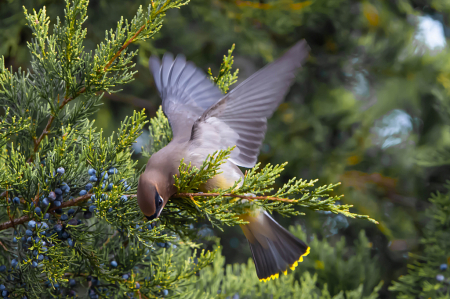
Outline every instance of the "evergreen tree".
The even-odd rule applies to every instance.
[[[224,267],[219,255],[212,251],[201,250],[202,245],[196,242],[195,222],[205,218],[218,228],[242,224],[238,216],[252,205],[286,216],[301,215],[296,207],[377,221],[350,211],[351,205],[337,203],[341,196],[330,193],[338,183],[315,187],[317,180],[291,179],[277,190],[272,187],[286,164],[257,166],[247,172],[243,186],[237,190],[231,189],[202,194],[197,191],[200,184],[214,175],[232,150],[220,151],[209,157],[199,170],[180,162],[180,176],[175,179],[179,198],[170,202],[159,220],[146,221],[136,203],[137,178],[142,171],[132,157],[132,146],[147,123],[143,110],[123,119],[116,133],[107,138],[88,118],[96,112],[104,94],[116,92],[118,87],[130,82],[135,74],[133,60],[138,51],[128,51],[129,44],[146,40],[160,31],[166,11],[186,5],[182,0],[155,0],[145,9],[140,7],[131,21],[120,19],[115,28],[107,31],[104,41],[98,44],[94,51],[85,51],[83,43],[88,32],[83,26],[87,18],[88,0],[66,1],[63,19],[57,18],[52,30],[45,8],[30,13],[24,9],[27,24],[33,33],[33,39],[28,45],[31,56],[31,70],[23,71],[5,67],[3,57],[0,62],[0,103],[4,110],[0,130],[0,208],[0,237],[2,254],[0,260],[1,295],[8,298],[71,297],[141,298],[198,295],[198,286],[208,284],[211,277],[205,272],[196,278],[197,273],[213,262],[213,267]],[[153,140],[147,156],[168,142],[172,136],[166,120],[161,111],[150,123]],[[317,277],[304,274],[299,282],[294,282],[294,276],[288,276],[291,293],[301,287],[314,296],[321,293],[324,298],[330,298],[327,289],[319,290],[313,287]],[[211,79],[225,92],[235,80],[237,72],[231,73],[231,51],[225,58],[218,76]],[[226,281],[217,280],[209,295],[214,296],[227,292]],[[261,286],[261,294],[274,294],[281,282],[272,282],[268,287]],[[359,297],[363,290],[362,286],[346,295]],[[235,198],[247,198],[249,202],[243,203]],[[250,265],[242,272],[250,273]],[[356,261],[349,259],[348,263],[354,265]],[[253,294],[243,292],[244,297]]]

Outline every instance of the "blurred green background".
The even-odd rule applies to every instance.
[[[376,262],[372,286],[380,279],[385,281],[381,298],[393,298],[387,289],[390,282],[406,272],[409,252],[421,253],[419,241],[426,220],[422,212],[429,204],[427,199],[432,191],[440,190],[450,174],[448,167],[436,167],[426,162],[430,150],[450,145],[450,130],[443,121],[438,106],[450,96],[450,53],[446,41],[450,36],[450,2],[446,0],[353,1],[349,0],[318,0],[312,1],[272,0],[249,1],[231,0],[192,0],[188,5],[167,15],[161,32],[149,42],[132,45],[133,49],[139,49],[135,80],[114,94],[104,94],[104,105],[93,118],[108,135],[118,127],[120,121],[134,110],[146,109],[149,117],[154,116],[160,101],[147,66],[150,54],[161,55],[167,51],[177,54],[182,53],[205,71],[210,68],[216,75],[223,56],[234,42],[235,67],[240,69],[238,83],[275,58],[300,39],[306,39],[311,48],[310,57],[284,102],[269,122],[268,130],[260,157],[262,164],[289,162],[284,175],[277,181],[280,186],[290,178],[318,179],[321,184],[342,182],[336,193],[345,195],[342,202],[352,204],[358,213],[367,214],[379,221],[379,226],[366,221],[347,219],[341,216],[306,212],[305,216],[289,219],[277,218],[283,226],[301,224],[309,243],[314,235],[334,246],[343,235],[349,251],[335,251],[335,260],[351,258],[361,231],[365,231],[372,257]],[[0,54],[5,57],[7,66],[26,69],[30,64],[26,43],[32,39],[31,31],[25,26],[22,7],[38,9],[45,5],[53,23],[63,13],[64,1],[0,0]],[[104,38],[105,30],[113,28],[121,16],[130,20],[140,5],[147,5],[147,1],[98,0],[89,2],[88,12],[86,49],[94,49]],[[232,227],[222,231],[211,231],[207,222],[203,224],[205,234],[214,234],[220,237],[227,263],[246,262],[251,253],[239,227]],[[143,166],[146,161],[139,156],[140,147],[148,143],[148,133],[142,136],[136,146],[136,157]],[[312,271],[320,272],[331,268],[319,259],[311,262]]]

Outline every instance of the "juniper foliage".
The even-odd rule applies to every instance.
[[[450,235],[449,231],[450,225],[450,183],[448,180],[441,190],[432,194],[429,200],[431,204],[425,213],[428,222],[423,230],[423,237],[420,243],[423,250],[419,253],[410,253],[409,255],[412,260],[408,265],[408,274],[400,277],[390,288],[391,291],[397,292],[398,298],[402,299],[419,298],[431,298],[442,299],[450,297],[450,258],[448,254],[450,247]],[[424,166],[441,166],[450,164],[449,157],[449,148],[445,146],[440,148],[431,150],[429,149],[419,152],[417,162]],[[450,94],[450,85],[448,85],[448,71],[441,74],[441,80],[443,84],[443,90],[434,90],[438,96],[440,101],[435,108],[441,115],[445,123],[449,126],[450,120],[448,94]],[[448,70],[448,63],[446,67]]]
[[[353,298],[376,299],[383,282],[379,282],[380,267],[376,257],[371,257],[371,245],[362,230],[352,249],[345,246],[345,238],[341,238],[334,248],[329,245],[327,240],[319,240],[314,235],[310,243],[311,253],[304,261],[294,275],[282,275],[279,279],[261,284],[254,270],[253,262],[250,258],[246,264],[225,265],[225,259],[221,254],[221,248],[216,244],[217,253],[212,264],[201,270],[198,276],[191,278],[196,285],[195,292],[187,298],[281,298],[328,299]],[[300,226],[291,226],[290,231],[297,237],[303,239],[307,237]],[[329,278],[334,277],[335,273],[341,273],[337,282]],[[349,251],[354,251],[350,257],[344,258]]]
[[[64,20],[58,18],[52,29],[45,8],[30,13],[24,8],[25,17],[34,37],[28,45],[32,58],[30,70],[24,71],[5,67],[3,57],[0,61],[0,103],[4,112],[0,122],[0,174],[0,251],[0,275],[5,294],[13,298],[65,297],[69,296],[131,298],[136,297],[187,296],[195,293],[194,275],[214,261],[215,252],[203,250],[200,244],[196,244],[193,226],[199,219],[209,219],[215,226],[243,224],[238,216],[250,208],[258,207],[287,216],[300,214],[294,207],[299,206],[356,218],[374,219],[349,212],[351,206],[336,204],[340,196],[331,194],[334,184],[314,188],[316,180],[308,181],[294,178],[277,191],[270,188],[285,165],[256,167],[247,172],[242,187],[218,190],[202,195],[198,193],[198,185],[216,174],[232,149],[218,152],[207,158],[200,170],[180,162],[180,176],[175,179],[180,194],[168,204],[159,220],[146,221],[137,205],[135,193],[140,172],[132,158],[131,146],[139,136],[147,122],[144,111],[136,112],[123,120],[117,131],[107,138],[88,118],[100,106],[103,93],[117,92],[116,86],[130,82],[135,74],[133,60],[138,51],[128,51],[129,44],[150,38],[160,30],[164,16],[169,9],[179,8],[188,2],[180,0],[155,0],[144,10],[141,6],[131,21],[120,19],[116,28],[106,32],[105,40],[92,52],[85,52],[83,45],[87,32],[83,25],[87,17],[88,0],[66,0]],[[171,131],[161,110],[150,122],[152,141],[147,156],[171,141]],[[223,63],[218,77],[212,79],[225,93],[236,80],[237,71],[231,74],[232,59],[231,50]],[[314,279],[308,278],[308,285],[312,286]]]

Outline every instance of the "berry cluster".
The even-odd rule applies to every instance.
[[[52,259],[47,253],[53,246],[62,245],[72,248],[77,244],[72,230],[83,222],[79,218],[90,219],[97,209],[97,203],[107,199],[109,191],[113,190],[115,180],[114,176],[119,172],[116,168],[102,169],[98,171],[92,168],[88,170],[89,181],[86,185],[78,187],[63,181],[65,170],[62,166],[53,173],[52,178],[45,181],[53,186],[42,193],[37,201],[29,203],[20,195],[8,200],[12,207],[30,211],[31,220],[14,228],[13,243],[26,254],[12,259],[10,266],[0,265],[0,272],[8,272],[7,281],[0,286],[0,293],[3,298],[9,298],[11,293],[19,286],[23,289],[27,286],[20,286],[21,271],[27,271],[35,269],[37,271],[44,266],[44,262]],[[69,279],[67,284],[48,279],[45,284],[54,295],[66,294],[70,297],[77,297],[75,289],[77,282],[75,277]],[[89,288],[88,296],[93,299],[110,295],[108,288],[99,286],[99,278],[88,276]],[[92,194],[87,203],[87,208],[62,208],[64,202],[74,198],[73,196],[82,196],[92,193],[100,187],[101,194]],[[153,229],[154,223],[141,227],[137,224],[136,228],[140,231]],[[125,180],[121,180],[117,183],[127,192],[130,188]],[[109,263],[111,268],[119,268],[118,261],[113,260]],[[128,202],[128,196],[121,195],[120,202]],[[121,275],[123,279],[127,280],[132,276],[128,273]],[[157,243],[161,247],[170,247],[168,243]],[[134,287],[138,290],[141,286],[137,282]],[[134,297],[133,293],[130,293],[130,298]],[[100,197],[97,202],[96,195]],[[78,214],[84,212],[82,216]]]

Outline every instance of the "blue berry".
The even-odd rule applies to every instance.
[[[91,168],[91,169],[88,170],[88,174],[91,176],[97,175],[96,174],[96,170]]]
[[[442,274],[438,274],[437,276],[436,274],[436,280],[440,282],[442,282],[445,278]]]
[[[89,212],[93,213],[94,211],[95,213],[96,207],[95,205],[91,205],[89,208]]]
[[[56,195],[54,191],[51,191],[48,196],[50,200],[55,200],[56,199]]]
[[[70,287],[71,286],[75,286],[76,284],[76,280],[74,279],[70,279],[69,282]]]
[[[169,292],[167,291],[169,290],[163,290],[164,297],[165,296],[167,296]]]
[[[64,191],[63,189],[64,192],[69,193],[70,192],[70,188],[68,185],[65,189]]]
[[[447,270],[448,267],[447,264],[441,264],[440,266],[440,270],[443,271]]]
[[[87,219],[91,218],[92,217],[92,213],[90,211],[86,211],[85,213],[84,211],[84,218]]]
[[[90,183],[88,183],[87,185],[86,183],[85,189],[86,191],[90,191],[93,187],[94,186]]]
[[[34,211],[36,215],[41,215],[41,211],[40,207],[36,207]]]
[[[18,266],[18,261],[15,259],[14,258],[11,262],[11,264],[12,268],[16,268],[17,264]]]
[[[43,230],[47,230],[49,228],[48,224],[44,222],[43,224],[42,222],[42,228]]]
[[[108,173],[104,172],[102,172],[101,175],[101,177],[103,180],[107,180],[108,178]]]
[[[2,284],[0,284],[0,291],[2,291],[6,289],[6,287]]]
[[[40,262],[44,260],[44,256],[41,254],[39,255],[38,256],[38,261]]]
[[[33,232],[31,230],[27,229],[26,232],[27,237],[28,236],[32,236],[33,234]]]
[[[108,174],[113,175],[111,174],[115,174],[119,171],[115,168],[111,168],[108,170]]]
[[[48,199],[49,198],[45,198],[42,200],[42,203],[44,206],[48,206],[50,203]]]
[[[75,211],[72,207],[70,210],[69,208],[68,215],[70,216],[74,214],[75,212]]]
[[[17,243],[18,242],[16,237],[13,238],[13,243]]]
[[[57,200],[56,200],[53,202],[56,207],[60,207],[61,206],[61,202]]]
[[[63,222],[64,221],[68,220],[68,215],[66,214],[62,214],[60,218]]]
[[[0,268],[0,272],[5,272],[6,270],[6,266],[5,265],[1,265]]]
[[[27,243],[31,244],[33,242],[33,238],[32,237],[28,237],[27,239]]]
[[[63,191],[59,188],[57,188],[53,191],[58,195],[62,195],[63,193]]]
[[[93,175],[92,175],[89,180],[92,182],[96,182],[97,181],[97,177]]]
[[[136,286],[136,289],[139,289],[140,287],[140,285],[137,281],[135,288]]]
[[[112,212],[113,210],[113,208],[111,206],[108,210],[108,212]]]
[[[130,186],[126,186],[125,189],[125,191],[128,191],[131,187]]]
[[[105,187],[105,183],[102,184],[102,189],[106,188]]]
[[[79,193],[80,196],[83,196],[87,194],[87,191],[85,190],[81,190]]]
[[[57,224],[56,226],[55,224],[55,231],[57,232],[61,232],[63,228],[61,224]]]
[[[34,220],[30,220],[28,223],[28,227],[31,228],[35,228],[36,226],[36,222]]]
[[[62,238],[65,239],[66,239],[70,236],[69,235],[67,232],[63,232],[62,234]]]
[[[71,247],[75,246],[74,245],[74,241],[73,240],[69,238],[67,241],[68,241],[68,245]]]
[[[43,216],[45,217],[43,218],[48,220],[50,218],[50,214],[48,213],[47,213]]]
[[[8,292],[5,290],[3,292],[2,290],[2,295],[5,299],[8,295]]]
[[[68,221],[68,224],[75,226],[78,224],[78,220],[76,219],[72,219]]]
[[[33,261],[31,265],[34,269],[35,268],[38,266],[38,263],[35,261]]]
[[[20,199],[18,197],[14,197],[13,199],[13,203],[17,205],[20,204]]]
[[[107,190],[109,191],[113,189],[113,183],[109,183],[111,184],[108,184]]]
[[[122,277],[123,279],[127,280],[129,278],[128,274],[124,274]]]
[[[118,266],[117,262],[113,260],[114,261],[110,261],[112,262],[110,263],[112,267],[117,267]]]
[[[125,195],[122,195],[121,198],[123,201],[127,201],[128,199],[129,198]]]
[[[99,281],[98,282],[98,278],[97,277],[93,277],[92,280],[92,284],[95,286],[97,286]]]
[[[61,174],[61,175],[65,173],[65,169],[63,167],[59,167],[57,170],[57,173]]]

